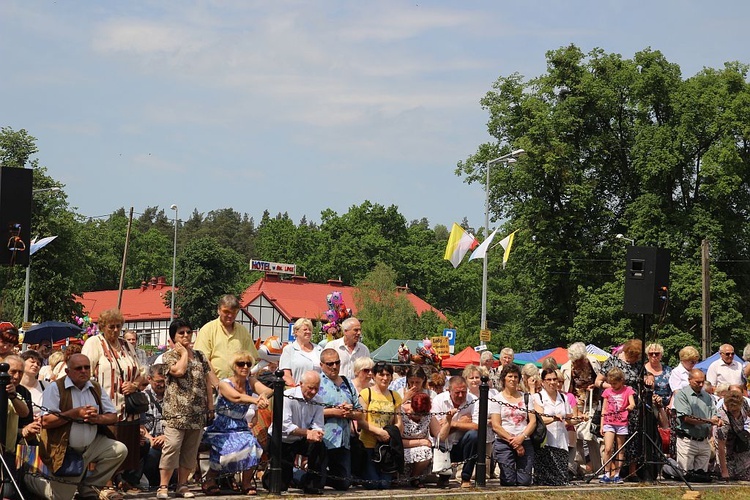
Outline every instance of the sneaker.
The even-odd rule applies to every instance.
[[[612,481],[607,474],[605,474],[600,477],[599,482],[602,484],[608,484]]]
[[[610,481],[611,483],[616,484],[623,484],[623,480],[621,479],[619,475],[615,475]]]

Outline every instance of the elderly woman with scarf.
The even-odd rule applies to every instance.
[[[119,338],[124,322],[123,314],[117,309],[104,310],[98,317],[98,326],[102,334],[88,338],[81,351],[91,361],[91,372],[118,410],[119,424],[114,427],[116,439],[128,447],[128,455],[118,472],[138,470],[140,461],[140,414],[131,415],[125,413],[125,397],[139,390],[135,382],[140,372],[140,368],[135,353],[130,345]],[[110,486],[102,492],[101,498],[109,500],[122,499],[121,495]],[[117,482],[120,489],[127,490],[131,488],[127,481],[121,479]],[[119,478],[119,473],[114,477]]]

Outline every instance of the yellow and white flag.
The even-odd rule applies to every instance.
[[[467,232],[460,226],[454,222],[452,228],[444,256],[444,260],[449,260],[456,269],[467,252],[477,246],[478,242],[474,236]]]
[[[509,257],[512,245],[514,240],[514,236],[517,231],[517,229],[500,241],[500,245],[502,245],[504,249],[503,262],[503,268],[504,270]]]

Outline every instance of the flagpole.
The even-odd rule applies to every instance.
[[[486,166],[485,193],[485,238],[489,237],[489,200],[490,178],[490,170],[492,166],[502,162],[506,164],[515,162],[516,158],[526,153],[523,149],[517,149],[507,154],[491,160],[487,162]],[[487,312],[488,267],[488,252],[485,252],[483,259],[482,292],[481,317],[480,330],[487,330],[487,324],[486,320]],[[480,339],[480,345],[484,346],[485,342]]]

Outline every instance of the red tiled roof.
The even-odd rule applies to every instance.
[[[168,320],[170,316],[170,307],[165,303],[165,299],[172,286],[162,285],[153,286],[149,285],[144,289],[140,288],[123,290],[121,309],[124,319],[130,321]],[[83,305],[84,312],[88,314],[93,322],[97,321],[100,313],[105,310],[117,307],[118,290],[97,291],[85,292],[77,301]]]
[[[268,300],[275,303],[277,308],[291,320],[299,318],[319,319],[325,317],[325,311],[329,309],[326,299],[327,295],[334,291],[340,291],[346,307],[351,308],[354,315],[357,315],[357,305],[354,299],[354,294],[357,288],[340,284],[340,282],[318,283],[307,282],[304,278],[300,279],[280,280],[276,278],[266,278],[258,280],[246,289],[241,298],[241,304],[244,309],[261,294],[265,295]],[[408,291],[393,291],[405,295],[416,311],[419,316],[428,310],[436,313],[440,319],[445,320],[444,314],[419,297]]]

